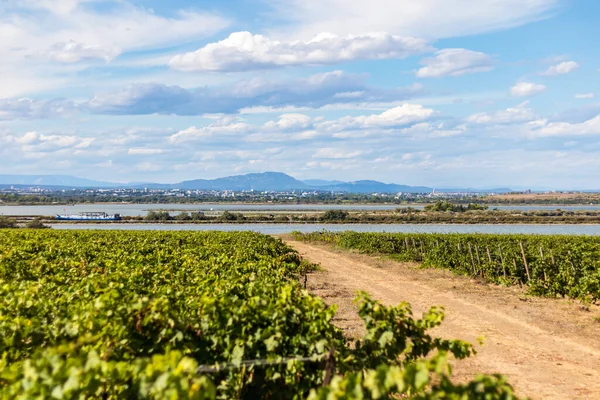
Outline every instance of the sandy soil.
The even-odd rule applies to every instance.
[[[389,259],[363,255],[330,247],[287,240],[288,244],[295,248],[309,261],[320,264],[323,270],[309,275],[307,288],[330,304],[337,304],[339,308],[334,322],[350,337],[360,337],[363,329],[353,301],[357,290],[363,290],[387,305],[395,305],[403,301],[410,302],[417,317],[432,305],[445,306],[447,320],[434,332],[442,337],[461,339],[477,344],[479,339],[484,338],[483,346],[477,345],[478,354],[472,359],[454,362],[455,377],[464,381],[480,373],[500,373],[506,376],[519,394],[536,399],[600,399],[600,306],[586,307],[574,301],[555,299],[545,299],[526,296],[522,288],[508,288],[485,284],[469,278],[456,276],[447,271],[418,269],[416,265],[396,262]]]

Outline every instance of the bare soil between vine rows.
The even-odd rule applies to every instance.
[[[416,264],[396,262],[388,258],[363,255],[354,252],[336,249],[326,245],[297,242],[285,237],[287,243],[298,251],[306,259],[321,266],[323,270],[309,275],[307,289],[330,304],[338,304],[338,310],[334,323],[342,329],[348,337],[359,337],[363,330],[354,301],[357,291],[363,290],[386,305],[395,305],[407,300],[412,306],[415,316],[419,316],[432,305],[445,306],[446,320],[434,333],[446,338],[462,339],[476,344],[478,354],[470,359],[453,362],[455,378],[464,381],[480,373],[500,373],[507,376],[519,395],[537,399],[600,399],[600,306],[587,307],[575,301],[560,299],[546,299],[527,296],[522,288],[515,287],[509,288],[486,284],[467,277],[456,276],[448,271],[429,269],[418,269]],[[483,337],[483,346],[477,343]]]

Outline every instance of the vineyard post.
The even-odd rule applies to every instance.
[[[409,246],[408,239],[406,236],[404,239],[405,247],[405,249],[408,253]]]
[[[474,258],[472,251],[471,245],[472,244],[468,243],[468,246],[471,259],[472,263],[473,271],[474,275],[476,275],[476,270]]]
[[[421,260],[423,261],[425,257],[425,253],[423,241],[421,239],[420,243],[421,253]]]
[[[481,264],[479,252],[478,245],[475,245],[475,246],[477,261],[478,268],[480,269],[480,274],[483,278],[483,268]]]
[[[547,281],[547,277],[544,265],[544,256],[543,247],[540,247],[540,253],[542,261],[542,270],[544,275],[544,279],[545,283]]]
[[[498,244],[499,252],[503,269],[503,274],[505,280],[506,278],[506,268],[504,264],[504,260],[501,246],[502,245]]]
[[[526,271],[528,282],[531,280],[529,270],[527,261],[523,245],[522,241],[519,241],[520,248],[521,250],[524,263]]]
[[[573,262],[572,257],[571,251],[570,250],[568,251],[569,261],[572,267],[574,273],[576,273],[576,269]]]
[[[487,246],[486,245],[486,249],[488,257],[490,268],[491,268],[493,263],[489,247]],[[496,267],[496,275],[498,274],[498,270]]]
[[[307,287],[307,274],[304,275],[304,280],[303,285],[304,283],[304,289],[308,288]]]
[[[328,356],[325,368],[325,377],[323,382],[323,386],[328,386],[331,382],[332,379],[335,372],[335,363],[334,350],[335,349],[331,348]]]

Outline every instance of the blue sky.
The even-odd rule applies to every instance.
[[[413,185],[579,189],[600,189],[600,56],[595,43],[600,31],[594,16],[600,15],[600,3],[592,0],[391,0],[229,0],[225,1],[93,0],[3,0],[0,11],[0,174],[68,174],[101,180],[171,182],[253,172],[281,171],[302,179],[315,178],[348,180],[369,179]]]

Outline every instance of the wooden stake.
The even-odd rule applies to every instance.
[[[542,261],[542,270],[544,275],[544,279],[545,283],[547,281],[547,277],[544,265],[544,256],[543,247],[540,247],[540,253]]]
[[[335,361],[334,352],[333,348],[332,348],[327,358],[325,369],[325,377],[323,382],[323,386],[327,386],[330,384],[333,377],[335,373]]]
[[[506,268],[504,264],[504,260],[502,250],[500,243],[499,246],[498,244],[499,252],[503,269],[503,274],[505,280],[506,278]]]
[[[483,268],[481,264],[479,252],[478,247],[478,245],[475,245],[475,247],[477,259],[478,269],[479,267],[481,277],[485,276],[484,275],[483,272]]]
[[[525,253],[522,241],[519,242],[522,254],[525,267],[528,280],[528,282],[530,281],[530,277],[529,270]]]
[[[572,267],[574,273],[576,273],[576,270],[574,264],[572,260],[572,256],[571,251],[568,251],[569,259],[569,261]]]
[[[468,247],[472,263],[473,271],[474,275],[476,275],[476,270],[474,258],[472,251],[471,245],[472,244],[468,243]]]

